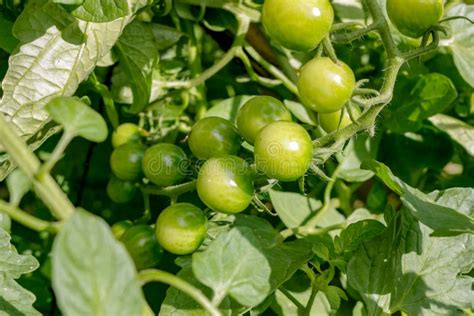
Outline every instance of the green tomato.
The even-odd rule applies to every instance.
[[[167,186],[175,184],[185,178],[185,176],[187,157],[184,151],[179,147],[175,145],[166,143],[160,143],[148,148],[145,153],[142,163],[142,168],[145,175],[150,181],[159,186]]]
[[[238,112],[237,120],[237,124],[239,132],[247,142],[254,145],[255,137],[262,128],[275,121],[291,121],[291,115],[285,107],[282,102],[272,97],[266,96],[257,96],[246,102]]]
[[[119,240],[124,234],[127,230],[133,226],[133,223],[129,220],[125,220],[115,223],[111,228],[112,232],[115,237],[115,238]]]
[[[140,133],[139,128],[136,124],[130,123],[124,123],[117,127],[117,129],[113,132],[112,137],[112,144],[114,148],[116,148],[130,142],[137,142],[139,141],[141,136]]]
[[[202,202],[211,209],[218,212],[230,214],[238,213],[244,211],[249,205],[254,195],[253,175],[249,165],[242,159],[236,156],[224,156],[226,157],[213,158],[205,162],[202,166],[199,171],[197,182],[197,192]]]
[[[156,223],[155,231],[157,240],[163,248],[171,253],[178,255],[184,255],[189,254],[197,250],[204,240],[207,233],[207,219],[204,213],[197,207],[189,203],[178,203],[168,207],[160,213]]]
[[[412,0],[408,1],[404,0],[387,0],[387,11],[390,19],[400,32],[405,35],[414,38],[418,38],[428,31],[428,29],[439,21],[443,14],[443,0]]]
[[[156,239],[154,231],[152,228],[146,225],[137,225],[128,229],[122,236],[120,240],[124,245],[134,261],[137,270],[141,270],[155,267],[159,262],[162,256],[163,251]]]
[[[355,77],[350,67],[341,61],[337,64],[327,57],[317,57],[305,64],[300,71],[298,83],[298,88],[300,96],[304,104],[313,110],[322,113],[328,113],[338,111],[350,100],[355,84]]]
[[[311,163],[313,155],[313,147],[311,138],[307,131],[297,123],[291,122],[274,122],[263,128],[257,136],[255,143],[254,154],[258,170],[262,172],[269,177],[282,181],[292,181],[304,176]]]
[[[262,21],[266,31],[273,40],[282,46],[295,51],[309,51],[317,47],[324,37],[328,35],[334,19],[334,12],[329,0],[266,0],[263,6]]]
[[[318,113],[319,118],[319,122],[322,128],[328,133],[334,132],[339,129],[343,129],[353,123],[347,111],[345,110],[341,121],[341,116],[342,110],[334,112],[330,113]],[[358,109],[354,109],[354,114],[356,120],[360,114]]]
[[[114,176],[112,176],[109,181],[107,185],[107,193],[109,197],[113,202],[118,203],[127,203],[133,199],[137,192],[137,188],[135,183],[128,181],[124,181],[119,179]]]
[[[235,126],[229,121],[219,117],[207,117],[198,121],[193,127],[188,140],[189,147],[192,153],[197,157],[201,159],[206,159],[228,155],[234,155],[238,153],[241,145],[241,139]]]
[[[135,143],[128,143],[117,148],[113,151],[111,156],[110,161],[111,168],[114,174],[120,179],[126,181],[137,181],[141,179],[142,175],[142,161],[144,154],[144,148],[142,145]]]

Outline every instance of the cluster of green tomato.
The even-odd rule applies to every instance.
[[[307,131],[300,125],[292,121],[292,116],[280,100],[267,96],[257,96],[246,102],[239,111],[237,118],[237,128],[231,121],[218,117],[206,117],[196,122],[192,128],[187,143],[192,155],[199,161],[204,161],[198,172],[196,188],[199,197],[208,208],[216,212],[231,214],[242,212],[250,205],[254,196],[254,178],[259,171],[269,178],[285,181],[292,181],[304,176],[311,163],[313,155],[312,139]],[[107,189],[110,198],[117,203],[123,203],[131,200],[137,189],[137,183],[145,180],[161,187],[172,186],[182,181],[188,174],[189,160],[184,150],[177,145],[166,143],[159,143],[147,148],[142,144],[139,127],[130,123],[125,123],[117,128],[112,137],[113,150],[110,160],[113,176],[110,180]],[[144,235],[149,238],[154,236],[149,226],[123,230],[123,223],[114,227],[134,258],[140,248],[135,243],[140,240],[142,244],[146,244],[149,252],[160,254],[160,247],[174,254],[182,255],[191,253],[199,247],[207,234],[207,219],[203,211],[196,206],[188,203],[176,203],[161,212],[155,226],[156,241],[143,242]],[[254,146],[254,168],[245,160],[238,156],[243,140]],[[148,265],[135,263],[142,268]]]
[[[293,181],[304,176],[312,163],[313,153],[312,139],[306,129],[292,121],[292,117],[282,102],[270,96],[257,96],[246,102],[238,112],[236,126],[228,120],[218,117],[206,117],[195,123],[188,138],[188,147],[194,157],[204,162],[198,171],[196,188],[199,197],[208,208],[216,212],[231,214],[242,212],[250,205],[255,194],[254,179],[258,172],[269,178],[284,181]],[[174,144],[159,143],[147,148],[142,144],[140,130],[137,125],[126,123],[117,128],[112,137],[113,151],[110,162],[113,175],[106,189],[111,199],[119,204],[130,201],[136,192],[138,182],[145,180],[161,187],[176,185],[186,178],[190,161],[182,148]],[[122,222],[113,226],[114,233],[125,245],[134,259],[138,269],[149,268],[158,262],[164,249],[174,254],[181,255],[192,253],[200,246],[207,234],[207,218],[201,209],[189,203],[176,203],[161,211],[154,228],[146,225],[133,226],[131,222]],[[321,126],[328,133],[351,124],[351,119],[342,109],[352,96],[356,83],[354,72],[341,61],[335,62],[327,57],[316,57],[301,68],[298,81],[298,90],[302,101],[308,108],[317,112]],[[312,51],[329,34],[334,18],[333,8],[328,0],[266,0],[263,7],[262,21],[269,36],[281,46],[298,51]],[[412,0],[410,6],[405,6],[402,0],[388,0],[388,12],[395,25],[405,34],[419,37],[440,19],[443,8],[440,0]],[[253,146],[254,166],[238,156],[243,140]],[[415,18],[407,18],[420,11],[424,12]],[[434,11],[437,19],[431,19]]]

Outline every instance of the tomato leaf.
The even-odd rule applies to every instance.
[[[360,167],[363,161],[370,159],[375,159],[377,156],[381,137],[370,137],[367,135],[360,135],[360,136],[351,140],[344,150],[341,162],[340,160],[338,177],[349,182],[363,182],[371,178],[374,174],[370,171],[361,169]]]
[[[471,214],[467,215],[448,206],[443,205],[437,202],[422,192],[409,186],[393,175],[389,168],[383,164],[372,160],[364,163],[363,167],[373,171],[382,181],[401,197],[403,205],[409,209],[416,218],[434,230],[434,235],[441,236],[448,236],[466,233],[474,233],[474,221]]]
[[[136,113],[142,110],[148,103],[150,98],[153,69],[158,60],[158,48],[156,44],[151,24],[135,21],[124,29],[124,31],[117,44],[119,59],[121,66],[127,75],[130,82],[133,93],[133,103],[131,109],[132,112]]]
[[[306,107],[300,103],[288,100],[284,100],[284,103],[288,109],[296,118],[302,122],[313,126],[317,126],[318,124],[317,118],[314,112],[313,112]]]
[[[19,278],[22,274],[29,273],[35,270],[39,267],[38,261],[31,255],[22,255],[18,254],[15,248],[11,245],[9,234],[0,227],[0,311],[4,312],[8,315],[16,315],[21,313],[21,315],[42,315],[32,307],[36,297],[31,293],[19,285],[14,279]]]
[[[456,19],[446,22],[449,24],[451,37],[445,40],[441,41],[441,45],[448,46],[452,53],[456,67],[463,78],[467,82],[474,88],[474,50],[471,48],[474,47],[474,25],[468,21],[463,19]],[[460,16],[464,16],[474,20],[474,6],[460,3],[452,7],[447,13],[447,17]]]
[[[69,96],[74,94],[79,85],[93,70],[97,61],[107,54],[121,34],[123,29],[132,19],[132,15],[105,23],[96,23],[79,21],[69,14],[57,4],[42,0],[34,0],[29,2],[14,24],[13,33],[20,41],[19,49],[10,56],[8,70],[2,83],[3,95],[0,105],[0,110],[11,123],[18,134],[28,141],[31,148],[35,149],[59,129],[47,124],[50,119],[48,114],[44,107],[49,101],[55,97],[63,95]],[[14,167],[5,155],[1,155],[0,160],[0,179],[4,178]],[[143,5],[143,0],[133,0],[137,7]]]
[[[52,255],[52,266],[53,272],[52,281],[60,309],[66,315],[141,315],[146,308],[146,304],[137,278],[133,262],[122,244],[115,240],[109,227],[104,220],[81,210],[77,210],[75,214],[68,220],[54,241]]]
[[[445,132],[450,136],[452,140],[456,142],[460,145],[472,156],[474,156],[474,127],[459,120],[450,116],[442,114],[438,114],[430,118],[430,121],[439,129]]]
[[[458,309],[469,308],[471,303],[471,290],[472,278],[467,275],[461,275],[469,272],[473,266],[473,242],[472,235],[466,234],[447,238],[431,237],[432,230],[415,219],[407,210],[403,209],[400,216],[391,222],[381,237],[365,243],[349,262],[347,275],[349,283],[361,295],[370,315],[390,314],[401,311],[411,315],[429,315],[438,314],[447,315]]]
[[[447,109],[456,98],[458,94],[456,89],[449,77],[436,73],[431,73],[422,76],[414,82],[409,80],[401,81],[397,84],[394,99],[390,106],[384,112],[384,124],[391,130],[397,133],[402,133],[410,131],[417,131],[422,128],[423,119],[424,120]]]
[[[227,233],[220,235],[204,252],[193,254],[193,271],[196,277],[199,281],[213,289],[214,296],[223,298],[227,295],[229,295],[242,305],[251,307],[257,305],[263,301],[270,290],[270,286],[269,282],[271,271],[270,265],[265,257],[254,244],[258,244],[257,238],[250,228],[242,227],[238,229],[234,228]]]
[[[0,11],[0,48],[7,52],[8,53],[12,53],[18,43],[18,40],[12,35],[13,22],[11,21]]]
[[[107,126],[102,116],[97,112],[84,103],[73,97],[58,97],[49,102],[46,106],[46,109],[54,120],[63,126],[64,130],[71,135],[80,136],[90,141],[97,142],[103,142],[107,137]]]
[[[70,11],[71,14],[81,20],[100,23],[113,21],[113,20],[127,16],[132,9],[127,0],[103,0],[99,1],[93,0],[56,0],[55,2],[65,5],[65,8]]]
[[[23,171],[19,169],[15,169],[9,176],[6,182],[7,186],[10,196],[10,204],[18,206],[20,202],[23,197],[31,188],[32,184],[30,180],[27,176]]]

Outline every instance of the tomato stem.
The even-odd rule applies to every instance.
[[[61,223],[57,222],[50,222],[43,220],[31,215],[17,207],[13,205],[2,200],[0,200],[0,211],[5,213],[9,215],[12,219],[25,226],[29,228],[39,232],[43,231],[47,231],[55,233],[59,230]]]
[[[145,283],[150,282],[161,282],[170,285],[187,294],[197,302],[213,316],[220,316],[221,314],[217,307],[211,303],[207,297],[197,288],[180,278],[170,273],[164,271],[153,269],[145,270],[138,273],[138,278],[141,282]]]
[[[33,154],[26,144],[16,133],[6,120],[4,115],[0,115],[0,142],[13,160],[23,171],[29,178],[32,182],[37,195],[51,211],[56,218],[61,219],[66,219],[74,213],[75,209],[70,201],[50,174],[46,174],[39,179],[36,176],[41,166],[39,159]]]

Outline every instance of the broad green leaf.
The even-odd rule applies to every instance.
[[[436,73],[431,73],[426,75],[422,75],[416,82],[414,86],[410,86],[412,83],[397,85],[395,97],[389,108],[384,112],[384,124],[391,130],[398,133],[402,133],[410,131],[416,131],[420,129],[424,120],[447,109],[457,96],[457,90],[449,78],[443,75]]]
[[[15,206],[18,206],[20,202],[23,197],[31,188],[32,183],[26,174],[20,169],[15,169],[8,177],[6,182],[10,197],[9,203]]]
[[[113,21],[113,20],[124,17],[130,14],[131,10],[130,3],[126,0],[103,0],[99,1],[95,0],[83,0],[82,3],[68,3],[71,5],[75,5],[70,11],[72,15],[76,17],[81,20],[100,23]],[[74,0],[71,2],[79,2],[79,0],[75,1]],[[66,2],[70,2],[70,0],[66,0]]]
[[[213,289],[214,296],[222,298],[229,295],[242,305],[251,307],[257,305],[263,301],[270,290],[270,286],[269,281],[271,273],[271,268],[267,260],[258,248],[258,241],[251,229],[242,227],[232,229],[227,233],[220,235],[205,251],[193,254],[193,271],[197,279],[207,286]]]
[[[120,38],[117,44],[119,59],[121,65],[124,71],[127,75],[133,92],[133,103],[131,109],[132,112],[137,113],[147,106],[150,98],[151,92],[152,76],[155,65],[159,59],[158,50],[153,33],[151,24],[143,22],[135,21],[124,29],[123,34]]]
[[[382,236],[366,243],[354,254],[348,265],[348,282],[362,297],[366,305],[369,315],[384,315],[402,311],[410,315],[457,315],[456,310],[470,307],[472,293],[471,288],[472,278],[461,273],[466,273],[473,268],[474,258],[474,246],[472,235],[465,234],[454,237],[430,237],[432,230],[418,221],[406,210],[402,210],[401,216],[396,220],[392,221]]]
[[[313,126],[317,126],[318,124],[317,118],[314,112],[313,112],[306,107],[300,103],[288,100],[284,100],[284,103],[288,109],[296,118],[302,122]]]
[[[322,207],[322,202],[298,193],[290,192],[283,192],[274,190],[270,190],[269,193],[272,204],[279,217],[287,228],[296,228],[305,222],[311,215]]]
[[[455,64],[459,72],[466,82],[467,82],[474,88],[474,50],[471,48],[474,47],[474,25],[463,19],[456,19],[446,22],[449,24],[451,37],[441,41],[441,46],[447,46],[452,52]],[[447,13],[447,17],[458,16],[464,16],[474,20],[474,6],[460,3],[452,7]]]
[[[302,225],[307,220],[317,211],[323,206],[321,202],[298,193],[290,192],[283,192],[274,190],[270,190],[269,192],[272,203],[275,210],[282,221],[288,228],[295,228]],[[334,225],[342,222],[345,220],[344,216],[337,212],[336,208],[330,208],[330,210],[323,216],[318,224],[319,227],[324,227]]]
[[[152,26],[152,31],[155,38],[157,47],[161,50],[170,47],[178,42],[181,38],[186,34],[174,28],[165,25],[153,23]]]
[[[19,285],[14,279],[6,277],[3,273],[0,273],[0,316],[24,315],[31,316],[38,316],[42,315],[32,306],[36,299],[34,295],[30,292]]]
[[[474,156],[474,127],[465,123],[464,122],[450,116],[442,114],[438,114],[430,118],[430,121],[439,129],[445,132],[450,136],[452,140],[456,142],[460,145],[472,156]]]
[[[336,252],[342,254],[351,252],[356,250],[359,245],[363,242],[371,239],[379,235],[384,231],[385,227],[383,224],[378,221],[374,220],[363,220],[352,224],[347,227],[341,231],[340,235],[334,238],[334,245]]]
[[[159,315],[162,316],[186,316],[190,315],[197,316],[207,316],[208,314],[196,301],[181,291],[173,287],[169,287],[166,293],[165,299],[161,305]],[[206,296],[210,297],[212,294],[212,290],[200,283],[196,278],[193,273],[190,260],[183,261],[178,259],[176,263],[183,268],[177,273],[177,276],[183,279],[187,282],[200,289]],[[219,306],[219,309],[223,316],[229,316],[236,313],[240,308],[237,304],[232,304],[230,298],[225,298]]]
[[[178,2],[194,5],[208,6],[209,7],[221,8],[230,3],[239,3],[239,0],[181,0]]]
[[[78,99],[73,97],[58,97],[49,102],[46,106],[46,108],[53,120],[62,125],[65,131],[71,135],[76,136],[80,136],[90,141],[97,142],[103,142],[107,137],[108,132],[106,123],[101,115],[93,109]]]
[[[206,113],[205,117],[210,117],[214,116],[221,117],[235,123],[239,109],[250,99],[254,96],[241,95],[236,97],[231,98],[220,101],[213,105]]]
[[[461,212],[450,207],[443,206],[435,201],[429,196],[418,190],[409,186],[393,175],[389,168],[383,164],[372,160],[364,163],[363,167],[371,170],[388,186],[401,197],[403,205],[409,209],[416,218],[434,230],[434,234],[438,236],[444,236],[455,235],[465,233],[474,233],[474,221],[472,217],[466,215]]]
[[[35,270],[39,267],[38,261],[34,257],[30,255],[22,255],[18,254],[15,248],[11,245],[10,241],[10,237],[8,233],[2,229],[0,229],[0,273],[8,277],[13,278],[18,278],[23,274],[31,272]]]
[[[365,134],[352,139],[345,148],[342,159],[340,162],[339,168],[338,177],[349,182],[363,182],[369,179],[373,176],[373,172],[361,169],[360,166],[362,162],[368,159],[376,159],[381,138],[377,137],[373,138]]]
[[[77,210],[75,214],[68,220],[54,241],[52,255],[52,267],[53,271],[52,282],[59,306],[64,315],[142,315],[146,306],[136,274],[135,268],[132,260],[125,249],[114,237],[107,223],[102,219],[82,210]]]
[[[93,70],[99,60],[108,53],[115,44],[123,29],[132,19],[132,15],[105,23],[96,23],[79,21],[66,12],[60,5],[42,0],[34,0],[29,2],[15,23],[13,30],[14,34],[20,41],[19,49],[10,56],[8,71],[2,83],[3,95],[0,105],[0,110],[11,123],[18,135],[27,140],[31,148],[35,149],[54,133],[58,130],[54,125],[48,125],[50,118],[44,107],[49,101],[55,97],[64,95],[69,96],[74,94],[78,86]],[[3,179],[14,166],[5,154],[0,159],[0,179]],[[145,0],[131,0],[137,8],[146,4]]]
[[[14,279],[19,278],[22,274],[29,273],[35,270],[40,266],[38,262],[32,255],[22,255],[18,254],[15,248],[11,245],[9,234],[0,227],[0,315],[41,315],[32,307],[36,297],[31,293],[20,286]]]
[[[18,43],[18,40],[12,35],[13,22],[11,21],[0,11],[0,49],[2,49],[8,53],[12,53]]]
[[[444,191],[434,191],[428,194],[429,197],[433,199],[437,203],[443,206],[448,207],[455,209],[461,213],[466,215],[472,217],[474,216],[474,188],[452,188]]]

